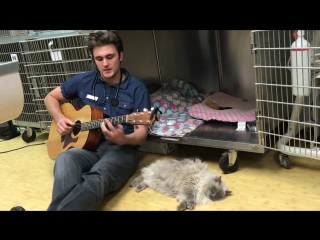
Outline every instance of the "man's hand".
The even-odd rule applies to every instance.
[[[61,135],[64,135],[72,131],[73,126],[75,126],[75,123],[73,122],[69,119],[63,116],[62,117],[61,116],[56,124],[57,128],[57,132]]]
[[[115,144],[121,145],[125,144],[125,139],[126,137],[123,130],[123,126],[120,124],[119,124],[115,127],[112,125],[108,119],[105,119],[105,121],[101,123],[101,128],[102,132],[106,138],[107,139],[112,142],[117,143]],[[106,128],[108,127],[108,129]],[[107,124],[107,127],[106,126]]]

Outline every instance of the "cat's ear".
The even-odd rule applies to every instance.
[[[215,179],[216,182],[221,183],[221,176],[217,177]]]

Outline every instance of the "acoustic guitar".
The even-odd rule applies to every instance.
[[[71,132],[62,136],[58,133],[55,121],[51,121],[49,136],[47,142],[47,151],[50,159],[55,160],[60,153],[66,151],[71,148],[80,148],[92,151],[95,151],[98,147],[100,141],[101,131],[100,126],[104,119],[103,113],[100,109],[87,105],[80,109],[80,108],[70,103],[65,103],[60,106],[63,115],[67,118],[76,123]],[[157,113],[159,108],[152,108],[152,111],[134,112],[130,114],[108,118],[109,121],[114,125],[124,123],[129,123],[133,125],[151,125],[158,120]]]

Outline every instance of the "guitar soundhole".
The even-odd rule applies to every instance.
[[[72,131],[74,136],[76,136],[81,130],[81,120],[80,122],[79,120],[75,122],[76,124],[73,129],[73,131]]]

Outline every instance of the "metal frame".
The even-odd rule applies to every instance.
[[[256,30],[252,32],[252,42],[253,46],[252,50],[255,54],[255,62],[254,66],[256,74],[257,108],[259,111],[258,118],[260,125],[258,132],[261,139],[272,139],[273,141],[264,141],[260,144],[267,149],[272,149],[280,152],[279,157],[280,164],[285,168],[292,167],[288,156],[293,156],[306,157],[320,160],[319,133],[320,102],[318,101],[320,81],[320,31],[316,30],[305,30],[305,39],[310,43],[309,47],[304,47],[308,51],[303,51],[299,48],[296,56],[291,50],[295,46],[291,46],[295,40],[293,37],[293,31],[277,30]],[[306,75],[300,77],[302,84],[295,85],[291,78],[299,71],[309,73],[310,79],[305,79]],[[302,63],[308,64],[304,67],[298,66],[292,66],[292,56],[297,61],[301,59]],[[302,93],[304,88],[309,90],[310,94]],[[280,130],[276,132],[273,131],[274,127],[279,127]],[[308,54],[302,59],[304,53]],[[283,94],[274,94],[279,92]],[[297,88],[296,92],[292,91]]]
[[[90,55],[84,42],[87,36],[90,31],[82,33],[78,30],[61,31],[45,30],[35,31],[36,35],[31,38],[27,35],[29,31],[22,33],[18,36],[7,36],[0,38],[0,61],[19,61],[19,71],[25,95],[25,101],[24,108],[20,116],[12,121],[15,125],[27,128],[23,137],[28,136],[24,140],[28,142],[33,139],[35,129],[48,133],[52,119],[45,107],[44,102],[45,95],[54,88],[76,74],[83,72],[92,70],[93,66]],[[71,102],[78,102],[76,100]]]

